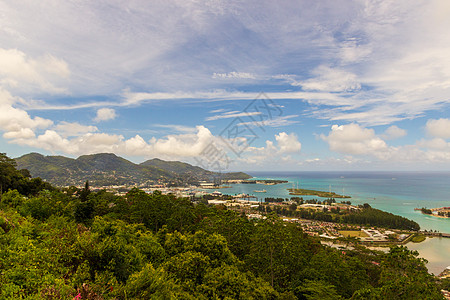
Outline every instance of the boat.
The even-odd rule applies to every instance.
[[[259,193],[264,193],[268,192],[264,189],[262,190],[255,190],[252,192]]]

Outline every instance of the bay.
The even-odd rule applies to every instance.
[[[414,220],[419,224],[422,230],[431,230],[450,234],[450,219],[440,218],[427,215],[413,209],[422,207],[433,208],[450,206],[450,172],[246,172],[256,179],[274,179],[285,180],[289,182],[275,185],[253,184],[232,184],[231,188],[221,189],[223,193],[232,195],[241,194],[247,194],[255,196],[259,202],[267,197],[282,198],[292,198],[287,189],[294,187],[324,191],[328,191],[351,196],[349,200],[355,205],[367,203],[376,208]],[[450,238],[428,238],[423,242],[418,244],[412,243],[407,244],[408,249],[419,251],[419,256],[428,260],[427,267],[431,273],[437,275],[450,265]],[[304,199],[321,199],[315,196],[303,196]],[[266,193],[254,192],[260,190],[266,190]]]
[[[226,194],[234,195],[243,193],[255,196],[260,201],[267,197],[284,198],[290,198],[288,188],[295,187],[325,191],[330,191],[351,196],[351,198],[342,200],[349,200],[355,205],[367,203],[376,208],[414,220],[420,225],[421,229],[438,231],[444,233],[450,233],[450,219],[441,218],[425,215],[413,209],[425,207],[429,208],[450,206],[450,172],[247,172],[256,179],[274,179],[287,180],[288,183],[274,185],[254,184],[232,184],[230,188],[220,190]],[[303,196],[304,199],[318,198],[315,196]],[[258,193],[257,190],[266,190],[266,193]]]

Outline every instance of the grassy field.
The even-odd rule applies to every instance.
[[[361,231],[351,230],[342,230],[344,231],[339,231],[339,233],[346,237],[368,237],[368,236],[365,232]]]
[[[414,243],[419,243],[425,240],[426,238],[426,236],[419,234],[415,235],[414,235],[411,240]]]

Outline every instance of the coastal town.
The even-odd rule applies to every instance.
[[[282,216],[283,221],[292,223],[296,223],[300,225],[306,234],[337,243],[348,243],[348,241],[358,242],[363,245],[371,246],[375,245],[382,246],[389,246],[395,244],[404,244],[411,240],[418,232],[403,230],[394,230],[350,224],[346,224]],[[320,204],[315,204],[305,203],[300,205],[296,205],[296,201],[287,201],[272,203],[260,203],[253,201],[246,195],[241,194],[234,196],[227,200],[215,199],[208,200],[208,204],[221,205],[241,213],[245,213],[249,219],[261,219],[266,218],[266,214],[261,212],[265,210],[285,212],[291,210],[294,205],[296,210],[311,210],[320,212],[324,210],[329,210],[356,211],[362,209],[354,205],[342,203]],[[223,197],[219,191],[211,194],[218,198]]]
[[[323,212],[332,211],[353,212],[361,210],[360,206],[352,205],[350,201],[342,201],[338,203],[334,201],[311,201],[299,202],[299,196],[316,196],[320,199],[349,198],[349,196],[341,195],[331,192],[326,192],[302,189],[288,189],[291,198],[279,199],[261,197],[267,190],[254,190],[260,197],[244,193],[231,195],[226,194],[227,188],[234,184],[245,184],[274,185],[289,182],[284,180],[273,180],[267,179],[249,180],[236,179],[211,182],[207,181],[201,181],[196,185],[184,187],[172,187],[162,182],[158,184],[139,188],[150,194],[157,190],[164,194],[172,194],[178,197],[187,198],[194,202],[201,202],[211,205],[223,206],[245,215],[250,219],[265,219],[268,212],[277,212],[285,222],[296,223],[300,225],[306,234],[317,237],[329,244],[336,244],[342,247],[350,242],[370,247],[386,247],[397,244],[405,244],[411,241],[418,242],[423,241],[425,236],[440,236],[447,237],[449,234],[443,233],[423,231],[399,230],[380,227],[366,226],[293,217],[287,215],[292,215],[292,208],[296,211]],[[134,186],[113,186],[103,187],[92,187],[93,190],[105,189],[118,195],[123,195]],[[430,210],[434,216],[448,212],[448,207]]]

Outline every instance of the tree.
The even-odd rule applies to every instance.
[[[0,195],[4,192],[8,191],[8,190],[12,185],[18,174],[22,175],[16,170],[16,161],[10,158],[4,153],[0,153]]]
[[[253,274],[249,272],[245,273],[240,271],[236,266],[223,265],[223,266],[210,270],[205,274],[203,282],[198,289],[209,299],[279,299],[279,294],[265,281],[260,278],[255,278]]]
[[[425,265],[426,260],[422,258],[418,258],[418,251],[409,251],[405,246],[396,247],[391,248],[390,252],[386,254],[381,264],[381,276],[380,280],[381,286],[380,290],[383,299],[442,299],[442,296],[438,288],[432,275],[429,274]]]
[[[172,280],[162,268],[156,269],[149,263],[139,272],[132,275],[126,285],[124,289],[122,298],[129,299],[196,299],[188,293],[183,291],[181,287]]]
[[[343,299],[338,293],[336,287],[332,285],[327,282],[319,281],[314,281],[306,280],[301,286],[296,289],[296,294],[301,295],[302,298],[309,300],[336,300]]]
[[[303,235],[301,228],[294,224],[290,223],[286,224],[274,215],[269,215],[267,219],[259,221],[254,228],[251,238],[250,250],[248,255],[245,260],[248,270],[256,275],[261,277],[271,284],[277,291],[282,292],[290,288],[292,283],[306,265],[311,258],[312,253],[310,249],[311,245],[309,240]]]

